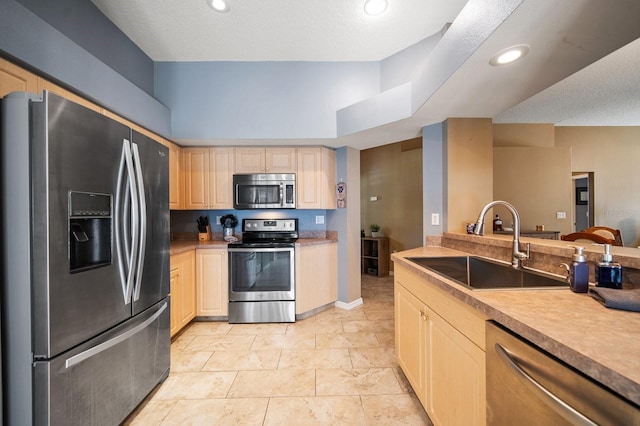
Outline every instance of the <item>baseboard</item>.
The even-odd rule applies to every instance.
[[[349,303],[345,303],[340,301],[335,301],[335,306],[342,309],[349,310],[353,309],[363,304],[363,302],[362,298],[359,298]]]

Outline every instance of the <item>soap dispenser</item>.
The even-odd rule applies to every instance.
[[[604,244],[604,253],[599,261],[595,265],[594,274],[597,287],[605,287],[609,288],[622,289],[622,266],[618,263],[613,261],[610,251],[611,244]]]
[[[570,285],[570,289],[574,292],[579,293],[586,293],[588,290],[589,270],[584,251],[584,247],[576,246],[570,246],[574,247],[575,251],[572,257],[572,261],[570,265],[564,264],[560,264],[568,269],[567,270],[569,274],[568,279]]]
[[[493,222],[493,231],[502,231],[503,229],[503,223],[501,219],[497,213]]]

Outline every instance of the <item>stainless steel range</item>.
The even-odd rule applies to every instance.
[[[243,227],[242,242],[229,244],[229,323],[295,322],[295,242],[298,238],[298,219],[243,219]]]

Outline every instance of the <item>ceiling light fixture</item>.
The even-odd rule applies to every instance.
[[[216,11],[221,13],[225,13],[229,11],[230,8],[225,0],[207,0],[207,2],[212,9]]]
[[[520,59],[526,55],[529,51],[529,46],[523,44],[510,47],[502,50],[496,54],[490,59],[489,63],[494,66],[498,66],[508,64]]]
[[[387,0],[367,0],[364,5],[364,9],[367,14],[372,16],[376,16],[382,14],[386,10],[387,6]]]

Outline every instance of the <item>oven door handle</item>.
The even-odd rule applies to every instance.
[[[569,405],[550,391],[537,381],[521,368],[513,357],[499,343],[495,343],[495,350],[501,359],[524,385],[536,396],[544,402],[551,408],[572,424],[594,426],[598,425]]]
[[[270,247],[272,248],[264,247],[258,247],[260,248],[252,247],[236,247],[232,248],[227,248],[228,252],[267,252],[294,252],[294,247]]]

